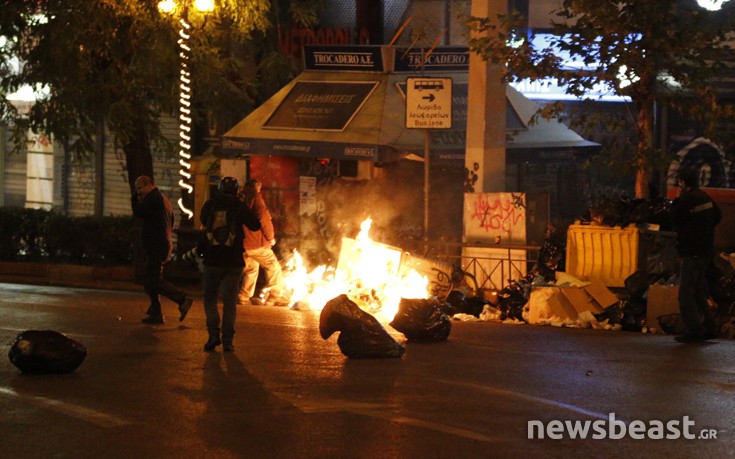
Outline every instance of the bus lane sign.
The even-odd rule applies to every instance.
[[[429,129],[451,129],[452,125],[452,79],[436,77],[411,77],[406,79],[406,128]]]

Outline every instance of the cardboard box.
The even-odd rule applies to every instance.
[[[600,282],[596,282],[584,287],[564,286],[565,287],[551,286],[533,287],[529,302],[529,323],[533,324],[555,316],[562,320],[570,319],[575,321],[580,313],[588,311],[594,314],[599,314],[606,308],[618,302],[618,298]]]
[[[607,288],[605,286],[602,282],[594,281],[587,286],[583,288],[599,305],[603,310],[619,302],[619,298]]]
[[[668,314],[676,313],[680,312],[678,300],[678,295],[679,285],[672,285],[654,284],[649,287],[647,295],[647,304],[646,323],[649,329],[654,328],[661,332],[662,330],[658,322],[658,317]]]

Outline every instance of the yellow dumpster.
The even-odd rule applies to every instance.
[[[570,225],[567,234],[566,257],[566,272],[582,280],[597,280],[611,287],[623,287],[626,278],[638,270],[639,245],[639,229],[632,225],[625,228],[596,225]]]

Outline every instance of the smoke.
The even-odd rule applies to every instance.
[[[412,184],[410,180],[396,180],[391,177],[382,177],[376,180],[355,182],[340,180],[336,180],[325,188],[322,195],[327,218],[327,224],[343,237],[354,237],[360,232],[360,224],[369,216],[373,221],[370,236],[373,240],[389,243],[403,237],[410,237],[410,231],[421,230],[423,197],[421,185]]]

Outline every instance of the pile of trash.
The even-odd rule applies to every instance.
[[[618,226],[626,227],[632,224],[641,225],[652,225],[660,231],[673,231],[673,223],[671,215],[671,209],[673,201],[664,198],[644,199],[630,199],[624,196],[617,196],[609,198],[605,198],[597,204],[590,207],[579,218],[580,224],[595,224],[612,227]]]
[[[647,333],[679,334],[684,332],[676,299],[679,281],[677,276],[637,271],[626,279],[625,287],[614,292],[597,282],[582,281],[566,273],[556,271],[553,282],[535,272],[516,280],[489,298],[473,296],[464,298],[459,292],[452,292],[446,300],[458,312],[452,315],[453,320],[478,321],[498,321],[511,324],[524,323],[564,327],[632,331]],[[710,306],[720,328],[720,337],[732,339],[735,332],[732,321],[735,316],[735,273],[731,264],[722,256],[717,256],[706,274],[711,288]]]
[[[469,296],[453,290],[446,299],[455,314],[450,314],[454,320],[495,321],[512,324],[525,323],[529,324],[673,334],[683,333],[683,326],[679,312],[677,297],[679,280],[675,269],[671,269],[670,256],[665,250],[648,253],[640,268],[625,279],[624,287],[609,289],[600,282],[583,281],[564,271],[566,260],[565,244],[547,239],[541,249],[538,261],[529,274],[519,279],[511,280],[506,287],[499,291]],[[600,225],[619,225],[638,224],[659,225],[660,230],[672,229],[670,217],[670,200],[628,200],[615,198],[590,209],[588,223]],[[719,254],[713,260],[707,273],[711,296],[710,301],[711,310],[720,327],[720,337],[732,339],[735,332],[735,255]]]

